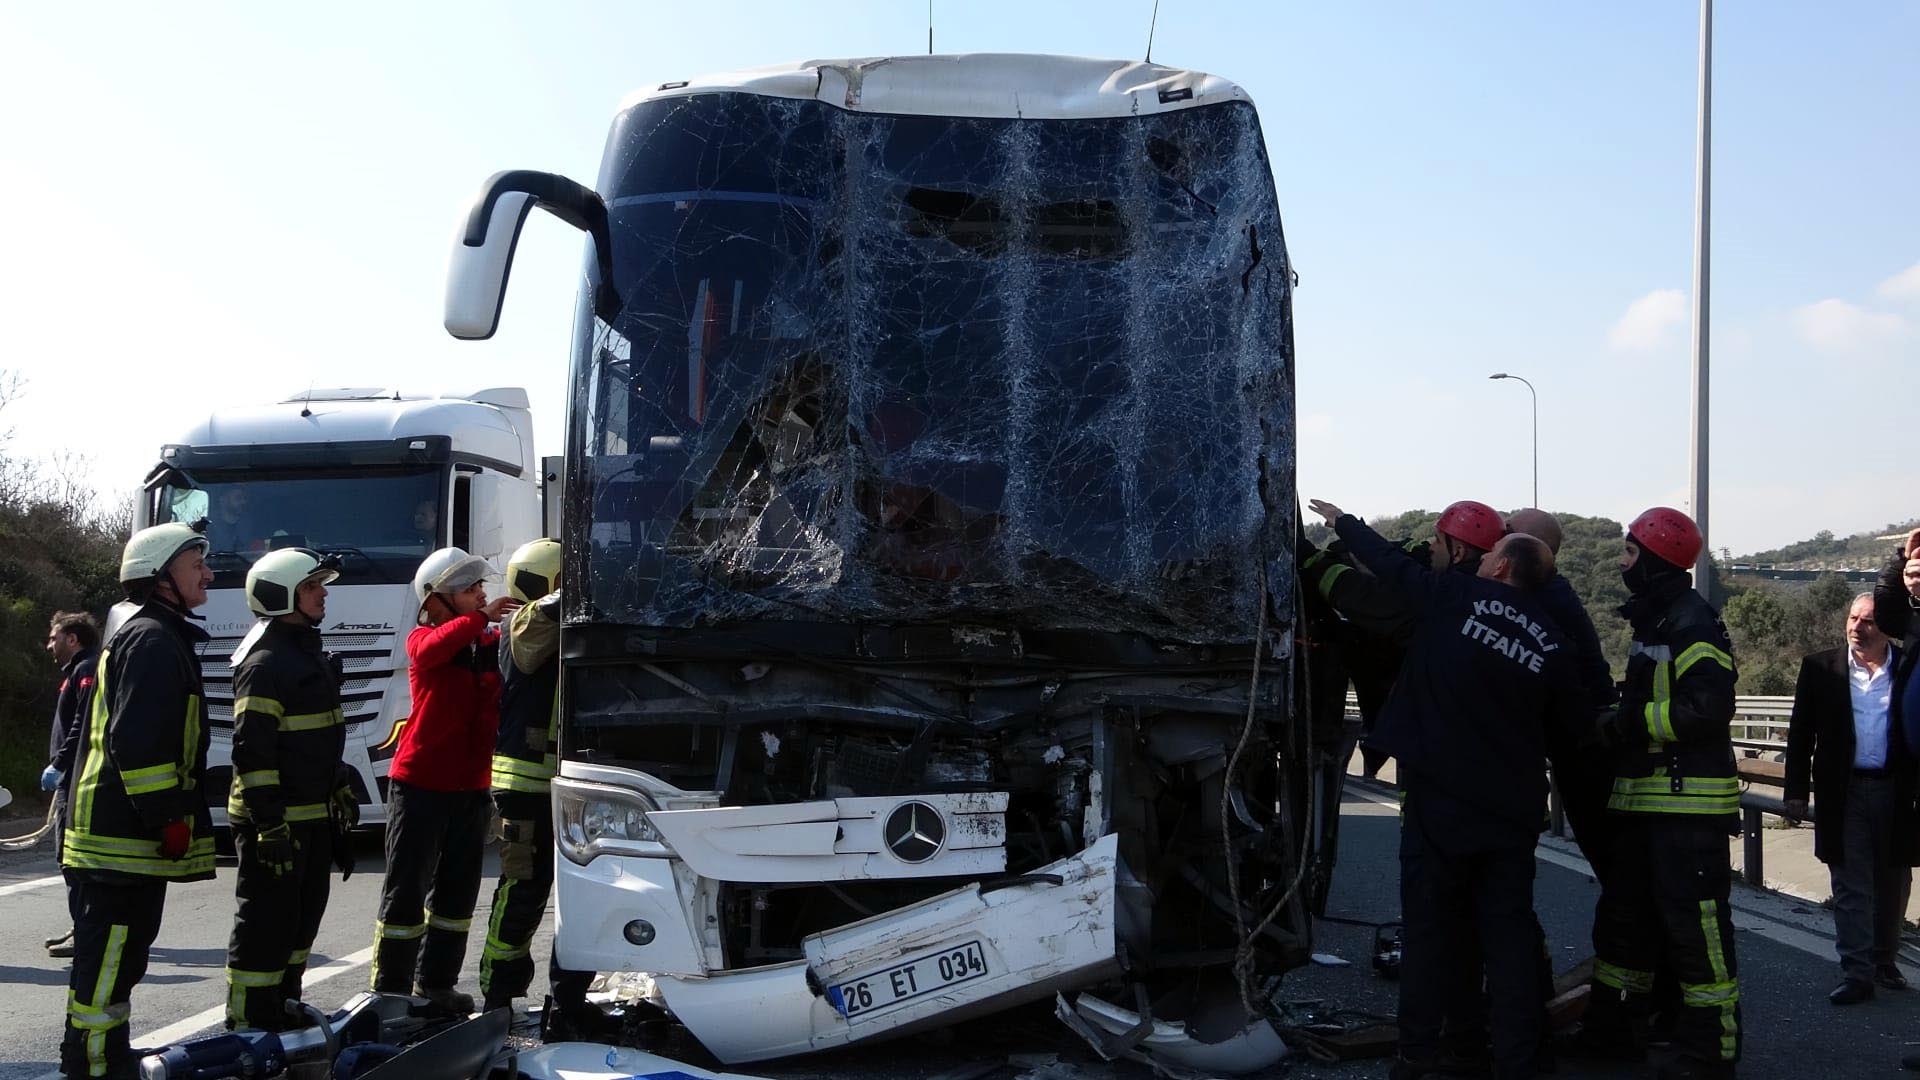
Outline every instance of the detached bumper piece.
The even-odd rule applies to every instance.
[[[714,1055],[728,1064],[773,1058],[951,1023],[1098,981],[1118,971],[1115,946],[1117,837],[1110,834],[1083,851],[1011,882],[974,884],[805,939],[805,960],[706,977],[660,976],[657,984],[671,1013]]]

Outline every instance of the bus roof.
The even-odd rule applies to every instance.
[[[621,104],[621,111],[647,100],[725,92],[820,101],[855,112],[1009,119],[1070,119],[1115,118],[1172,111],[1232,100],[1251,100],[1236,83],[1201,72],[1138,61],[1032,54],[977,53],[804,61],[668,81],[630,95]]]

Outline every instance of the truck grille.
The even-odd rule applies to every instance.
[[[348,728],[376,719],[381,703],[395,675],[394,658],[395,634],[323,634],[324,648],[340,656],[346,678],[342,688],[342,706]],[[202,652],[202,668],[210,725],[214,730],[231,731],[233,724],[233,671],[229,658],[242,639],[238,637],[212,638]]]

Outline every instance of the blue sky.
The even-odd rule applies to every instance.
[[[502,167],[548,168],[591,182],[614,105],[631,89],[697,73],[790,60],[924,51],[924,3],[713,3],[628,4],[44,5],[0,6],[0,197],[9,210],[0,269],[0,366],[25,376],[28,396],[1,416],[18,455],[83,450],[102,489],[131,489],[163,442],[202,412],[321,385],[528,386],[544,451],[558,446],[578,235],[552,221],[528,228],[497,338],[456,344],[438,327],[446,252],[457,211],[485,176]],[[1469,497],[1513,507],[1529,496],[1525,388],[1485,379],[1499,369],[1527,375],[1540,390],[1542,500],[1552,509],[1620,516],[1686,496],[1697,10],[1688,2],[1399,4],[1163,3],[1153,58],[1238,80],[1259,104],[1297,271],[1301,493],[1373,515]],[[1746,0],[1716,13],[1712,545],[1741,552],[1920,515],[1920,467],[1898,459],[1912,444],[1913,381],[1920,361],[1920,4],[1886,2],[1820,6]],[[935,3],[937,49],[1134,56],[1143,52],[1151,2]]]

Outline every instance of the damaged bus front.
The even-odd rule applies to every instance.
[[[1242,90],[1218,77],[1154,65],[1026,55],[817,62],[662,85],[621,107],[595,190],[547,173],[500,173],[481,192],[456,244],[446,322],[456,336],[485,338],[496,325],[517,229],[536,205],[589,232],[571,378],[566,474],[562,722],[556,783],[558,961],[573,968],[648,972],[666,1009],[723,1062],[752,1061],[936,1026],[1058,992],[1084,994],[1068,1018],[1097,1039],[1151,1016],[1203,1050],[1274,1038],[1261,1015],[1277,975],[1307,959],[1313,734],[1295,718],[1290,272],[1257,114]]]

